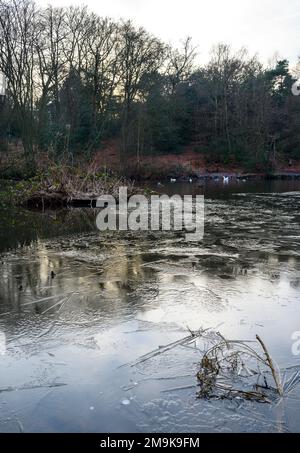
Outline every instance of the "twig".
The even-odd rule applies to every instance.
[[[42,315],[46,313],[51,310],[57,306],[62,304],[64,303],[68,300],[69,296],[68,296],[64,298],[53,305],[45,310],[41,313]]]
[[[181,346],[193,340],[202,336],[205,331],[205,330],[202,331],[194,332],[189,336],[182,339],[161,347],[157,350],[152,351],[143,356],[142,356],[135,362],[129,365],[133,367],[148,360],[164,353],[178,346]]]
[[[267,361],[272,372],[273,377],[275,382],[278,393],[281,396],[283,396],[283,391],[280,374],[276,372],[275,368],[274,363],[264,343],[261,338],[257,335],[256,336],[256,337],[258,341],[261,345],[265,353]]]
[[[62,383],[52,383],[54,384],[36,385],[30,386],[16,387],[12,387],[0,388],[0,393],[17,391],[24,390],[30,390],[44,388],[52,388],[65,386],[68,384]]]
[[[198,387],[195,384],[194,385],[190,385],[179,387],[177,387],[169,389],[161,390],[161,393],[167,393],[177,391],[192,389]]]

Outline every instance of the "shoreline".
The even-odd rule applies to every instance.
[[[220,172],[209,172],[203,173],[196,175],[194,174],[190,176],[185,175],[181,176],[173,175],[177,182],[188,182],[193,178],[193,182],[202,181],[216,181],[220,180],[224,177],[229,178],[229,180],[271,180],[296,180],[300,179],[300,172],[293,172],[281,171],[273,173],[244,173],[228,171],[229,172],[224,171]],[[164,176],[160,178],[156,176],[147,178],[147,177],[138,179],[138,182],[153,182],[162,181],[164,182],[170,180],[170,176]]]
[[[67,194],[60,191],[45,190],[28,193],[28,197],[20,197],[20,190],[16,189],[21,185],[26,184],[26,179],[21,180],[5,179],[0,178],[0,206],[8,206],[21,207],[29,209],[38,209],[43,211],[47,208],[55,209],[68,207],[73,208],[96,208],[96,204],[98,197],[104,194],[105,190],[103,186],[100,194],[90,193],[83,191],[72,194]],[[189,183],[204,188],[206,183],[212,183],[218,186],[221,182],[225,188],[235,183],[257,181],[296,181],[300,180],[300,173],[296,172],[277,172],[272,174],[262,173],[243,173],[223,172],[205,173],[188,177],[186,175],[182,176],[166,177],[165,175],[161,178],[141,178],[137,180],[132,178],[127,180],[131,187],[132,193],[136,193],[139,189],[145,194],[150,194],[154,189],[154,185],[161,187],[169,183],[175,185]],[[120,181],[115,185],[106,187],[106,195],[115,195],[118,188],[122,185]]]

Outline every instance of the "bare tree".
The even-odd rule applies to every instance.
[[[102,19],[92,13],[89,18],[88,28],[86,36],[86,63],[85,76],[86,82],[91,88],[92,97],[91,101],[92,105],[92,136],[88,148],[92,147],[94,143],[98,141],[104,130],[105,124],[109,119],[111,102],[120,79],[119,51],[118,30],[118,25],[112,21],[106,18]]]
[[[245,49],[241,49],[236,55],[232,54],[230,46],[223,44],[219,44],[213,48],[211,60],[207,68],[207,73],[210,80],[211,93],[215,109],[214,117],[215,129],[216,135],[220,131],[226,135],[227,142],[229,153],[231,153],[232,149],[230,133],[229,108],[229,102],[234,85],[241,79],[245,65],[245,58],[247,53]]]
[[[34,161],[34,105],[35,101],[34,82],[34,76],[35,56],[34,47],[38,37],[38,29],[36,26],[37,11],[34,3],[30,0],[12,0],[8,2],[0,0],[0,69],[6,77],[8,84],[8,92],[13,101],[20,130],[27,163],[31,166]]]
[[[46,9],[39,12],[38,21],[39,33],[35,45],[35,49],[37,57],[37,66],[36,70],[37,76],[38,102],[38,121],[40,131],[48,127],[48,115],[47,106],[51,103],[54,107],[54,121],[58,124],[60,120],[60,111],[59,92],[63,82],[68,74],[67,59],[64,51],[68,35],[65,24],[65,10],[61,8],[54,8],[50,5]]]
[[[186,81],[190,76],[193,70],[196,56],[197,55],[195,46],[193,46],[191,37],[187,37],[182,44],[182,49],[175,49],[169,48],[166,72],[170,81],[171,89],[171,94],[174,94],[177,87],[179,83]]]
[[[138,99],[139,93],[140,83],[144,75],[158,70],[161,66],[165,58],[165,54],[166,48],[158,39],[150,35],[142,28],[136,29],[133,25],[131,21],[123,23],[120,29],[120,41],[121,49],[119,54],[119,58],[121,71],[121,76],[119,86],[123,101],[122,126],[122,141],[121,160],[124,168],[127,162],[126,156],[131,152],[132,132],[131,121],[132,106],[135,100]]]

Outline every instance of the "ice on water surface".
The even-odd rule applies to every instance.
[[[300,245],[299,192],[287,194],[259,193],[207,199],[205,237],[202,243],[185,243],[183,234],[161,233],[100,233],[90,228],[81,228],[68,234],[44,234],[39,214],[32,212],[33,237],[24,230],[18,230],[19,246],[3,243],[0,264],[0,431],[156,431],[185,432],[238,431],[299,431],[299,387],[284,400],[284,412],[281,406],[259,405],[253,401],[199,400],[196,396],[199,391],[197,376],[201,355],[198,342],[180,345],[135,366],[130,366],[143,355],[184,338],[192,330],[211,328],[219,331],[228,339],[254,340],[257,333],[265,340],[273,356],[282,369],[296,367],[300,361],[292,352],[292,334],[300,330],[299,318]],[[74,229],[79,216],[85,226],[93,224],[93,215],[78,211],[70,213],[58,213],[57,218],[71,215]],[[294,373],[287,372],[286,385],[292,385],[290,380]],[[19,212],[15,223],[22,219],[23,213]]]

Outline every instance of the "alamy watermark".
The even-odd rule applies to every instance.
[[[167,195],[152,195],[150,198],[143,195],[133,195],[129,198],[127,187],[120,187],[118,199],[111,195],[103,195],[97,199],[97,207],[101,209],[97,216],[96,223],[99,230],[104,231],[108,230],[113,231],[184,231],[186,241],[199,241],[203,239],[204,235],[204,196],[198,195],[195,197],[188,195],[183,196],[177,195],[170,197]]]
[[[292,347],[292,354],[295,356],[300,356],[300,331],[298,331],[293,333],[291,338],[293,342]]]
[[[6,92],[6,79],[3,73],[0,72],[0,96],[5,96]]]
[[[300,95],[300,77],[292,86],[292,91],[293,95],[298,96]]]
[[[300,94],[300,72],[298,68],[296,71],[295,69],[295,77],[297,80],[293,83],[292,88],[292,94],[295,96],[299,96]]]

